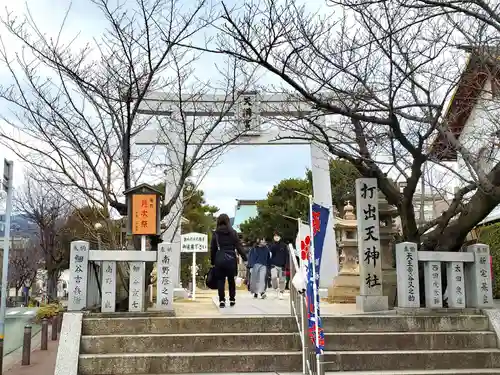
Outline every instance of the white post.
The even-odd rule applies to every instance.
[[[9,257],[11,214],[12,209],[13,181],[13,162],[4,159],[4,163],[3,178],[2,182],[4,191],[7,193],[6,204],[6,209],[4,227],[4,241],[3,252],[2,275],[1,297],[0,306],[0,340],[2,343],[2,351],[0,355],[4,356],[3,349],[3,344],[5,332],[5,321],[8,290],[8,275]]]
[[[196,251],[193,251],[192,260],[192,300],[195,300],[196,294]]]
[[[146,245],[147,237],[146,235],[142,235],[141,238],[141,251],[146,251]]]
[[[388,310],[388,297],[382,295],[382,274],[381,263],[382,265],[380,242],[380,222],[378,206],[378,191],[377,180],[374,178],[358,178],[356,181],[356,202],[358,229],[358,250],[360,273],[360,295],[356,297],[356,305],[357,309],[365,312],[382,311]]]
[[[87,294],[88,271],[89,243],[85,241],[72,241],[71,245],[69,266],[70,276],[68,288],[68,311],[79,311],[86,308]]]
[[[472,263],[468,263],[466,267],[466,293],[467,307],[484,308],[493,307],[491,268],[489,246],[484,244],[475,244],[467,247],[467,252],[473,252],[476,260]]]
[[[424,264],[424,273],[425,293],[426,307],[431,308],[442,308],[442,294],[441,271],[441,262],[437,261],[425,261]]]
[[[416,308],[420,307],[419,279],[418,272],[418,260],[417,247],[416,243],[406,242],[396,244],[396,261],[397,283],[397,291],[398,307],[403,308]]]
[[[324,151],[318,143],[313,142],[310,146],[311,152],[311,166],[314,202],[330,210],[329,214],[328,225],[326,229],[322,258],[320,266],[320,288],[329,288],[332,284],[333,280],[338,274],[339,266],[336,246],[335,233],[335,225],[333,211],[332,192],[331,187],[329,163],[329,157]]]
[[[447,282],[448,300],[448,304],[450,308],[466,308],[465,291],[465,287],[464,266],[463,262],[447,262]]]
[[[157,309],[161,310],[172,311],[174,310],[173,304],[174,294],[174,287],[175,273],[178,268],[177,258],[175,255],[172,244],[164,242],[158,245],[157,260]]]
[[[102,284],[101,288],[102,294],[101,308],[101,312],[115,312],[116,298],[116,261],[102,261]]]

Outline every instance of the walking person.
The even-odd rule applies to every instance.
[[[266,298],[267,278],[267,273],[268,267],[270,263],[270,252],[265,239],[261,239],[256,247],[251,251],[252,255],[251,259],[248,261],[251,265],[250,290],[253,294],[254,298],[258,298],[259,294],[262,299]]]
[[[276,293],[276,294],[279,299],[283,299],[285,288],[286,279],[285,272],[289,262],[289,256],[286,244],[281,240],[281,236],[277,233],[274,233],[273,242],[270,249],[271,251],[271,263],[270,267],[272,287]]]
[[[235,277],[237,276],[238,266],[237,255],[237,251],[243,260],[247,259],[238,236],[235,230],[231,227],[229,217],[225,214],[221,214],[217,219],[217,225],[211,240],[211,263],[215,268],[215,272],[218,282],[219,307],[224,308],[226,304],[225,297],[225,282],[227,277],[229,292],[229,301],[231,307],[235,305],[236,289]]]
[[[255,242],[253,246],[250,249],[248,253],[247,260],[247,288],[250,293],[251,291],[251,279],[252,269],[255,263],[255,247],[257,246],[257,242]]]

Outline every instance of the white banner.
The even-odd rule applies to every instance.
[[[193,232],[181,235],[181,252],[187,253],[200,252],[208,252],[208,235],[200,233]]]

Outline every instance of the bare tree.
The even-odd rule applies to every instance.
[[[500,203],[500,167],[497,150],[494,158],[485,165],[478,148],[500,128],[496,115],[479,137],[458,138],[456,124],[474,104],[483,87],[477,77],[487,75],[498,80],[498,49],[485,48],[485,42],[499,41],[499,5],[492,1],[453,2],[447,3],[429,0],[405,2],[339,0],[326,2],[321,10],[312,12],[295,0],[264,0],[254,2],[246,2],[242,8],[232,9],[223,4],[222,22],[217,24],[220,32],[219,40],[197,47],[201,50],[227,54],[266,71],[279,82],[273,90],[290,93],[291,102],[298,99],[310,102],[318,111],[313,115],[287,119],[280,124],[283,129],[295,131],[295,137],[322,143],[334,156],[350,161],[364,177],[376,177],[380,188],[390,204],[396,206],[401,218],[403,239],[420,243],[427,249],[459,250],[469,231]],[[436,194],[453,196],[447,209],[435,220],[418,223],[415,215],[414,199],[426,165],[429,170],[439,171],[460,180],[461,189],[451,192],[450,178],[433,186]],[[465,79],[462,73],[466,60],[460,44],[477,43],[469,48],[475,67]],[[465,166],[463,170],[458,171],[442,161],[448,153],[457,153]],[[451,113],[446,105],[460,81],[460,95],[454,97],[455,105]],[[498,98],[487,92],[490,105],[498,107]],[[394,179],[406,182],[402,192]]]
[[[28,243],[23,249],[15,248],[11,249],[9,256],[8,283],[10,287],[14,287],[17,298],[19,290],[24,286],[31,286],[36,278],[37,271],[40,267],[42,265],[43,259],[40,248],[33,243]]]
[[[209,147],[208,142],[219,128],[225,113],[229,112],[235,100],[235,87],[240,64],[236,62],[221,70],[222,82],[199,82],[195,70],[198,54],[179,45],[186,44],[214,21],[215,12],[207,0],[199,0],[186,6],[177,0],[142,0],[123,6],[111,7],[110,1],[94,0],[90,3],[97,7],[106,22],[106,30],[83,48],[76,43],[77,39],[64,38],[64,23],[58,35],[45,35],[34,21],[28,8],[24,19],[8,12],[3,21],[4,26],[23,48],[23,53],[10,54],[5,46],[0,52],[0,58],[10,72],[14,83],[0,88],[0,96],[11,110],[11,114],[2,116],[11,129],[0,131],[1,143],[14,150],[20,158],[29,163],[37,172],[37,178],[72,200],[75,206],[94,204],[106,210],[112,207],[124,216],[128,209],[121,193],[154,174],[153,170],[160,165],[179,166],[176,187],[162,207],[162,216],[167,215],[180,195],[185,179],[197,168],[205,168],[239,135],[235,133],[221,144]],[[208,91],[217,91],[227,99],[218,111],[223,113],[211,117],[209,111],[205,120],[192,121],[188,114],[202,109],[194,107],[195,100]],[[168,156],[158,161],[154,150],[134,147],[134,137],[148,127],[160,130]],[[170,91],[171,104],[167,109],[158,101],[148,100],[153,98],[161,99],[155,91]],[[165,120],[165,115],[171,115],[170,119]]]
[[[38,232],[35,237],[35,246],[39,248],[42,254],[43,264],[47,273],[47,294],[50,299],[57,299],[57,282],[61,272],[68,267],[69,259],[69,247],[62,244],[61,237],[67,215],[67,206],[62,198],[48,187],[40,184],[33,180],[28,179],[24,191],[19,194],[15,200],[15,204],[16,210],[28,220],[35,224],[38,228]]]

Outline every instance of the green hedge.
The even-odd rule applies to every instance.
[[[494,298],[496,299],[500,298],[500,223],[496,223],[481,228],[479,234],[479,243],[489,244],[490,248],[490,253],[492,257],[493,265],[494,278],[493,293]]]

